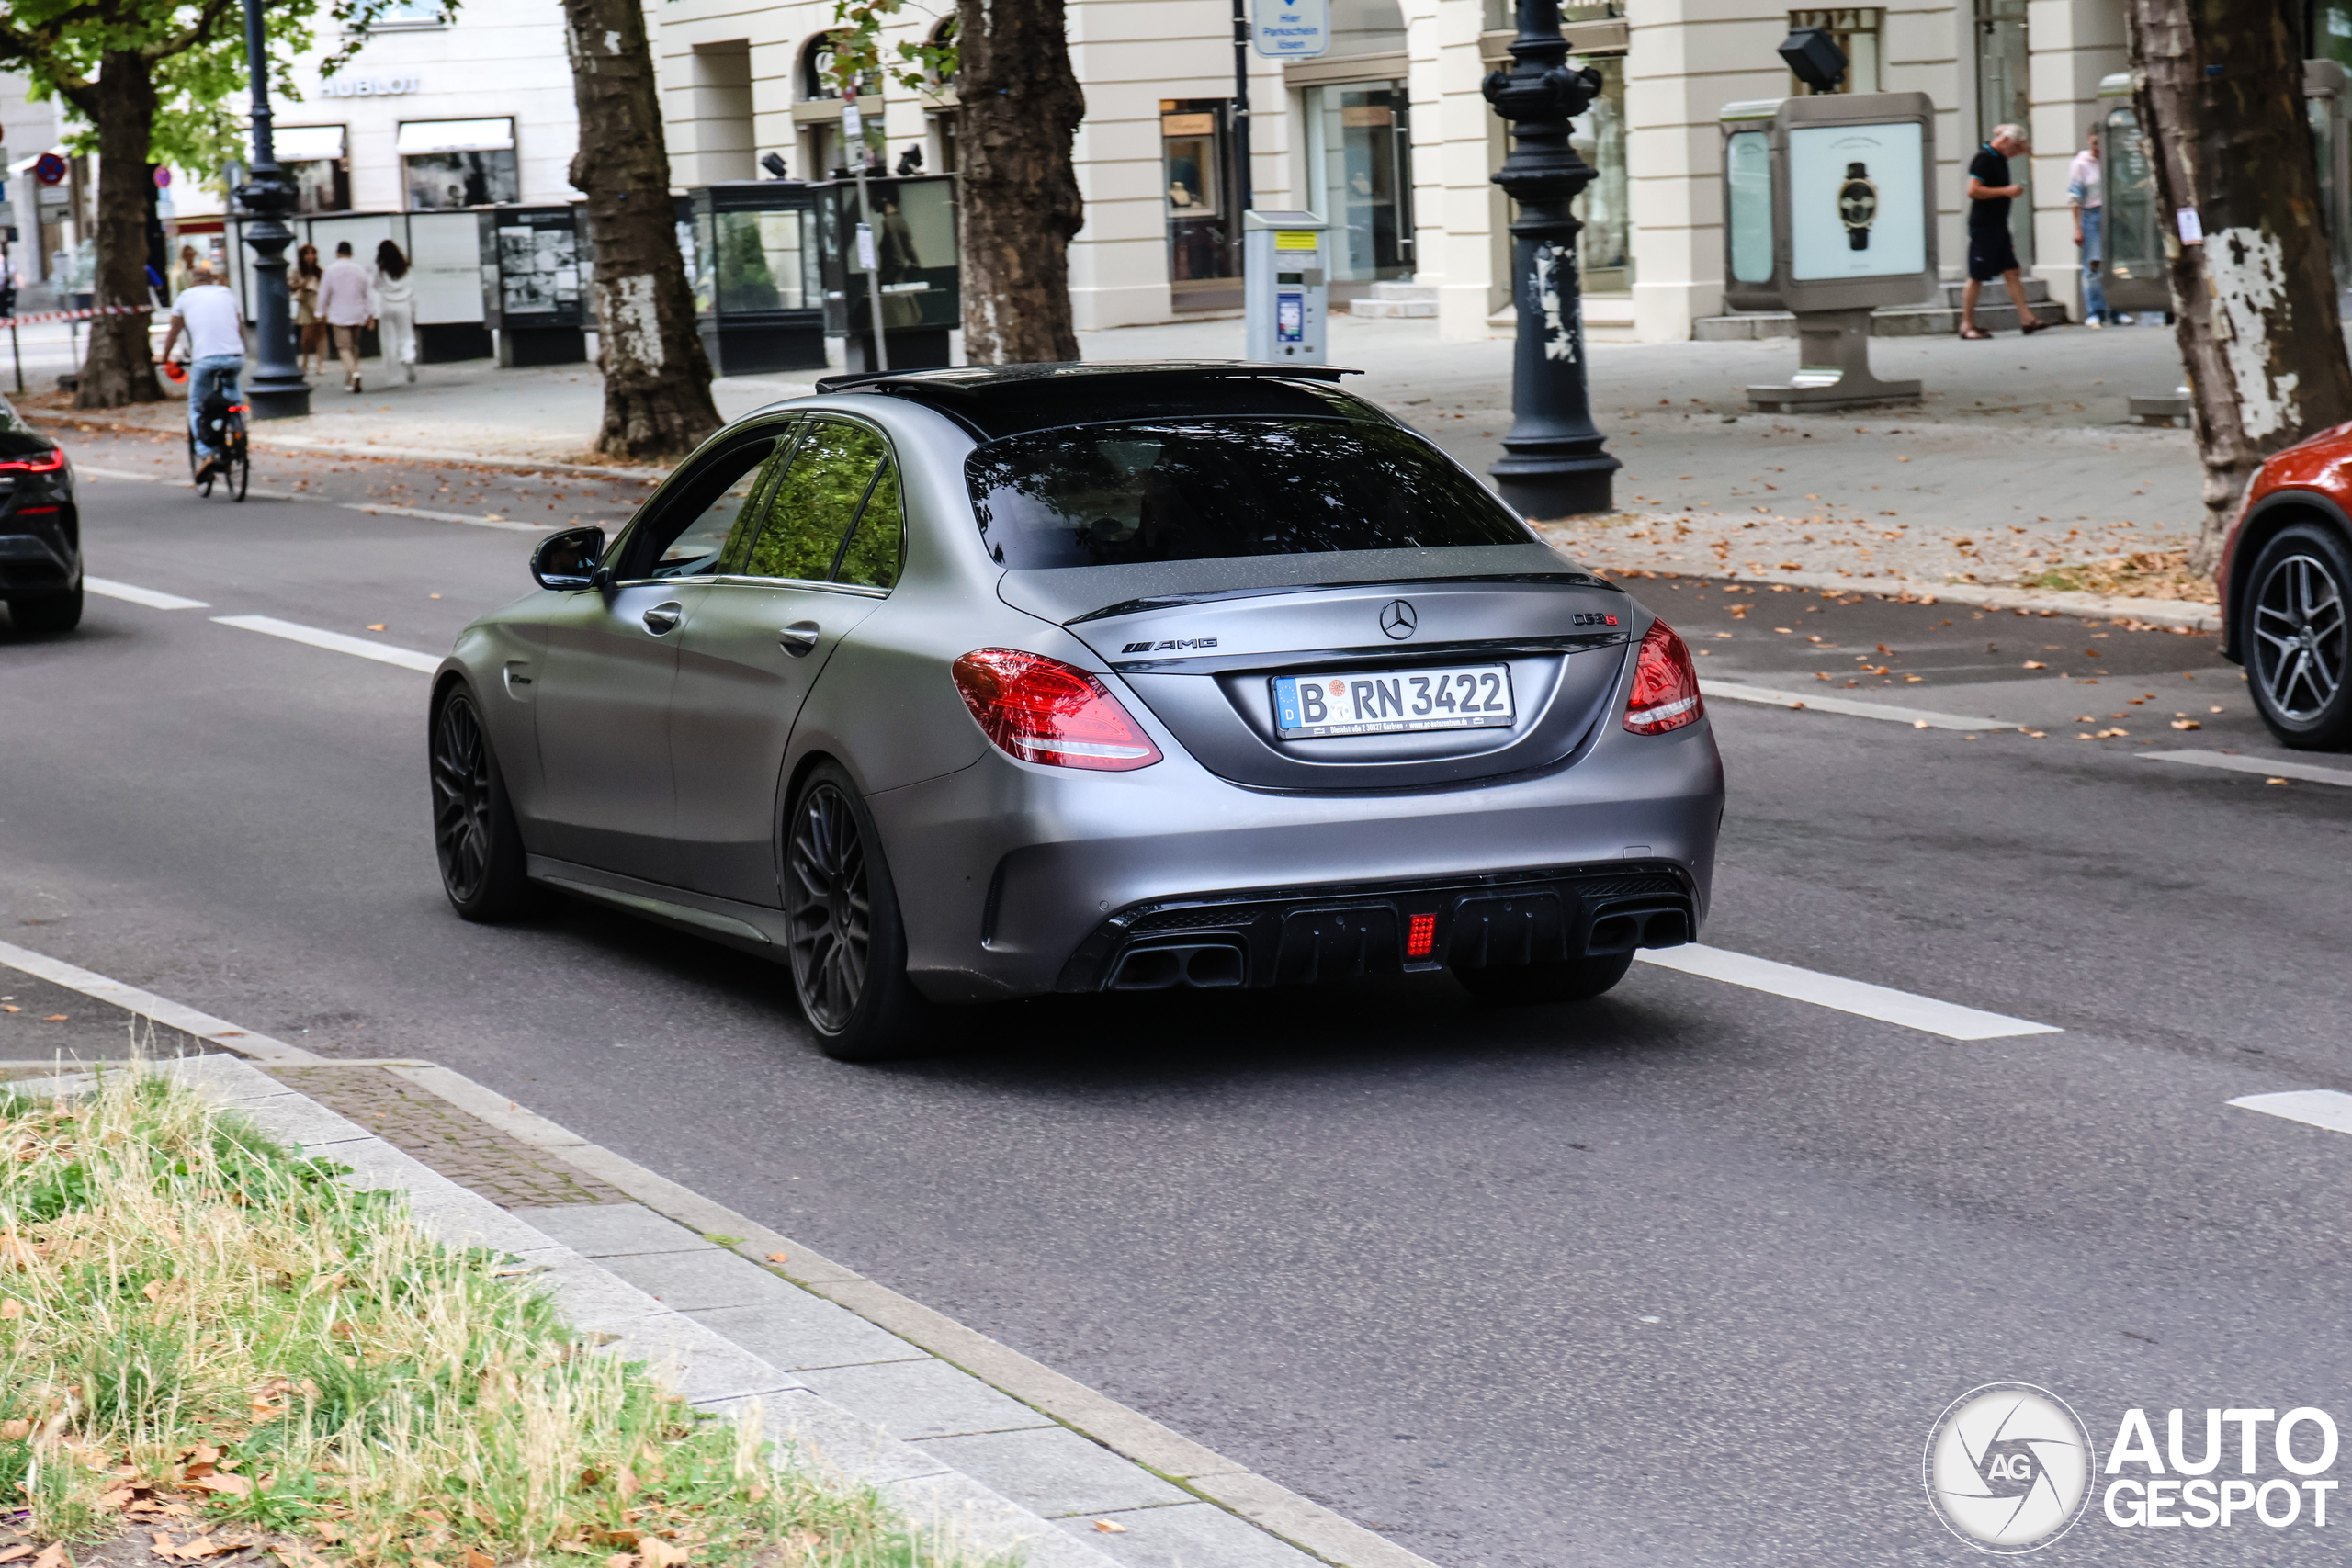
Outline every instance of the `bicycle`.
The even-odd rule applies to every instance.
[[[209,474],[198,449],[195,431],[192,427],[187,439],[191,479],[201,497],[209,498],[216,480],[224,484],[232,500],[241,503],[246,497],[250,480],[250,455],[244,417],[248,407],[216,391],[198,409],[196,421],[204,426],[211,444],[220,456]]]

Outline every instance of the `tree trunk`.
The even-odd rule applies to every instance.
[[[1063,0],[958,0],[959,193],[965,353],[971,364],[1074,361],[1080,358],[1068,288],[1068,249],[1083,220],[1083,207],[1071,160],[1075,135],[1086,107],[1066,47]]]
[[[2352,417],[2352,365],[2346,362],[2311,132],[2304,118],[2301,59],[2290,0],[2128,0],[2135,108],[2154,156],[2178,340],[2189,373],[2195,434],[2205,471],[2203,524],[2190,563],[2211,572],[2248,480],[2266,456]],[[2193,212],[2203,243],[2183,243],[2182,212]]]
[[[654,67],[639,0],[564,0],[579,123],[579,149],[570,169],[571,184],[586,194],[589,236],[594,251],[594,286],[600,321],[600,366],[605,382],[605,417],[594,448],[600,455],[657,460],[684,454],[717,429],[721,422],[711,395],[712,369],[696,331],[694,303],[676,236],[671,177]]]
[[[90,410],[164,399],[154,370],[150,335],[147,226],[151,141],[159,101],[149,62],[139,51],[106,52],[97,82],[75,96],[75,105],[96,128],[101,161],[96,217],[95,304],[141,306],[138,313],[97,316],[90,321],[89,346],[80,375],[74,406]]]

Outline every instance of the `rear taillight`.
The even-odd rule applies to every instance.
[[[1683,640],[1662,620],[1654,620],[1640,645],[1624,728],[1634,733],[1650,735],[1666,733],[1697,722],[1704,713],[1692,660]]]
[[[57,448],[41,457],[0,461],[0,472],[20,472],[47,473],[58,471],[63,467],[65,460],[62,448]]]
[[[1128,771],[1151,765],[1163,758],[1159,749],[1098,678],[1068,663],[1021,650],[984,648],[956,660],[952,673],[964,701],[990,741],[1012,756],[1029,761],[1098,771]]]

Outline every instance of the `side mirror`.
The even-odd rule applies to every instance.
[[[537,547],[531,560],[531,573],[541,587],[552,590],[571,591],[596,587],[601,572],[597,563],[605,548],[605,536],[602,527],[583,526],[551,535]]]

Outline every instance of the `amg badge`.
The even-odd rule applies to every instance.
[[[1148,640],[1126,643],[1122,649],[1122,655],[1159,651],[1208,649],[1218,647],[1218,639],[1215,637],[1187,639]]]

